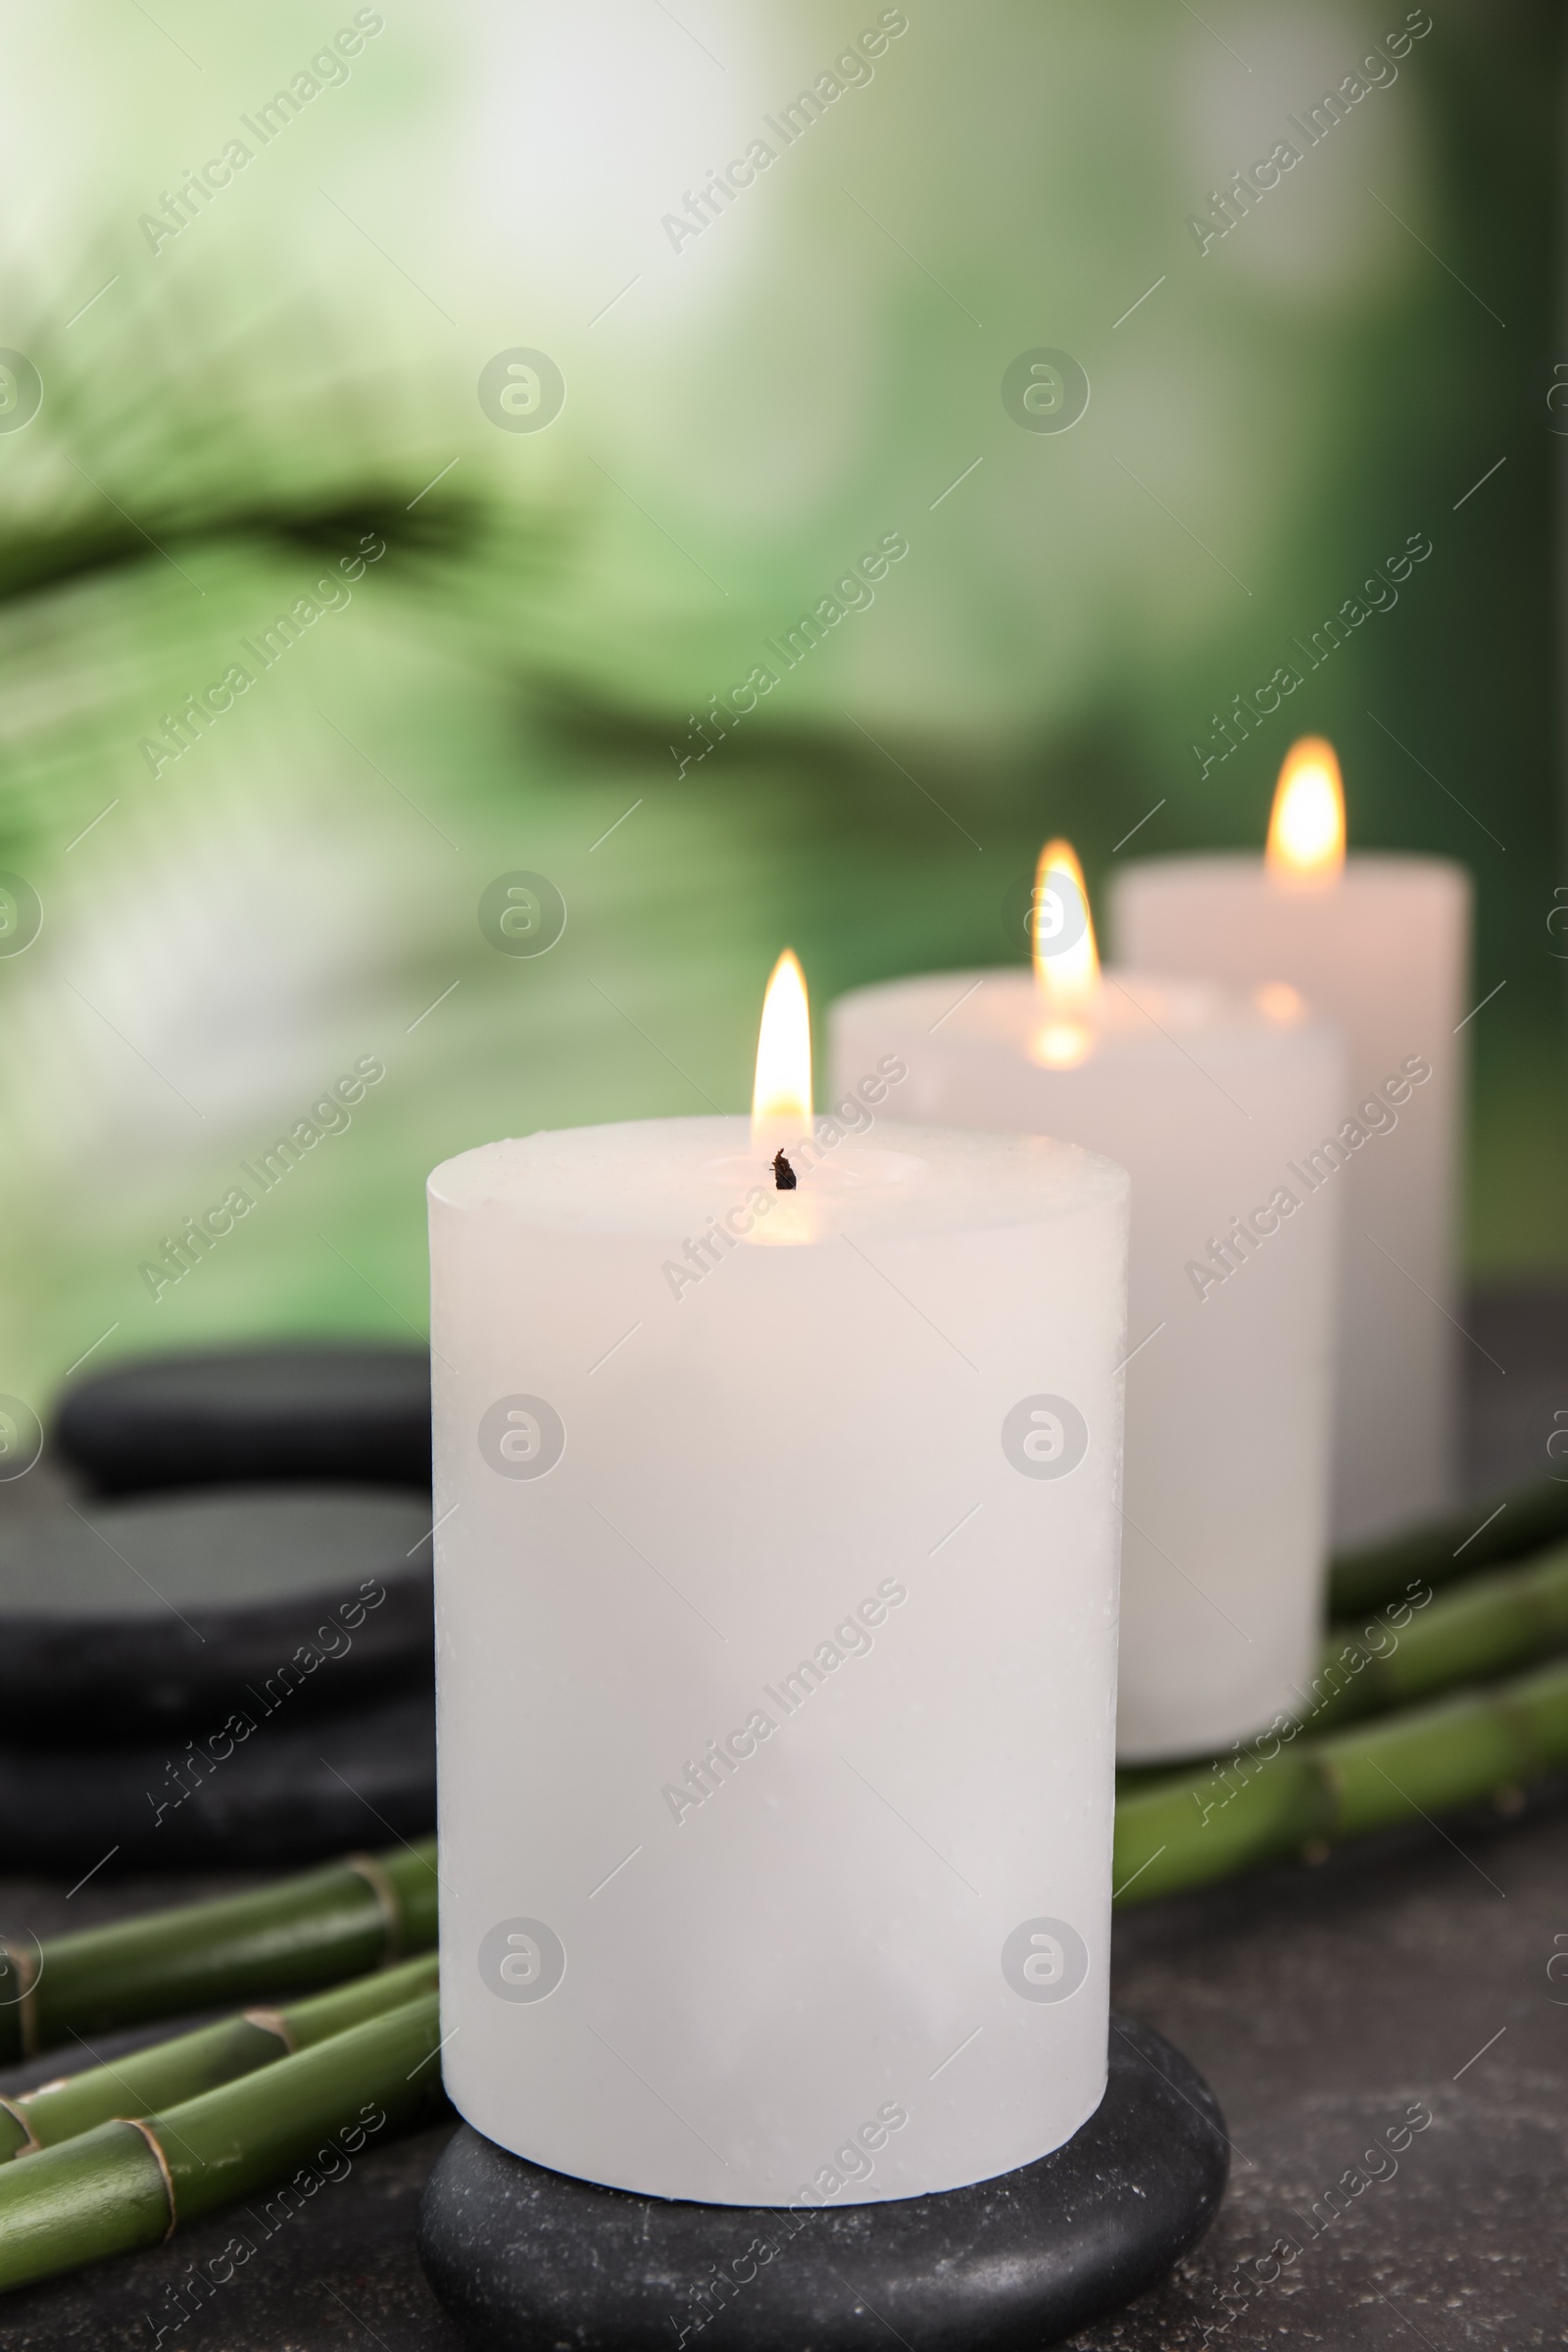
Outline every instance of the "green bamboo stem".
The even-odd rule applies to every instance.
[[[1290,1856],[1494,1795],[1568,1760],[1568,1665],[1557,1663],[1485,1690],[1468,1692],[1323,1738],[1277,1743],[1263,1761],[1255,1752],[1120,1794],[1116,1807],[1113,1886],[1125,1905],[1204,1886]]]
[[[0,1942],[0,2064],[51,2047],[74,2033],[89,2033],[265,1996],[301,1993],[431,1947],[438,1932],[434,1839],[342,1861],[243,1895],[160,1912],[51,1939],[40,1948]]]
[[[434,1991],[340,2031],[363,1987],[350,1985],[287,2013],[325,2039],[136,2120],[110,2120],[0,2169],[0,2290],[159,2242],[177,2225],[269,2187],[293,2167],[296,2209],[376,2133],[404,2129],[439,2099],[439,2025]],[[1510,1789],[1568,1759],[1568,1664],[1560,1662],[1480,1691],[1471,1691],[1324,1737],[1280,1738],[1263,1761],[1255,1754],[1121,1795],[1115,1812],[1114,1882],[1122,1905],[1165,1897],[1370,1832],[1423,1818]],[[1469,1641],[1471,1665],[1495,1666],[1510,1642],[1539,1639],[1544,1621],[1559,1628],[1568,1609],[1568,1547],[1510,1580],[1504,1597],[1517,1613],[1506,1635],[1481,1611],[1488,1580],[1451,1598],[1437,1634],[1407,1647],[1398,1696],[1454,1668]],[[286,1916],[315,1923],[334,1913],[297,1895],[341,1874],[324,1872],[272,1892]],[[239,1966],[231,1916],[226,1936],[197,1937],[210,1971]],[[300,1966],[298,1941],[265,1946],[267,1965]],[[171,1920],[206,1921],[231,1904],[161,1915],[166,1947]],[[341,1930],[329,1945],[310,1944],[310,1966],[343,1947]],[[1367,1665],[1391,1674],[1394,1659],[1372,1657]]]
[[[140,2117],[177,2104],[310,2046],[435,1988],[438,1969],[436,1954],[428,1953],[284,2008],[253,2010],[9,2098],[0,2098],[0,2162],[62,2142],[112,2119]]]
[[[20,2287],[98,2260],[157,2244],[176,2228],[293,2178],[263,2210],[284,2216],[349,2169],[360,2149],[409,2127],[441,2102],[437,1996],[431,1992],[252,2074],[142,2119],[108,2121],[79,2136],[0,2169],[0,2290]]]
[[[1485,1681],[1568,1649],[1568,1544],[1560,1544],[1511,1568],[1496,1568],[1474,1576],[1410,1612],[1404,1620],[1331,1628],[1302,1726],[1315,1734],[1355,1718],[1399,1707],[1462,1685]]]
[[[1348,1623],[1330,1629],[1321,1653],[1319,1669],[1297,1713],[1294,1738],[1303,1733],[1314,1739],[1348,1722],[1409,1705],[1454,1689],[1494,1678],[1568,1650],[1568,1545],[1560,1545],[1514,1568],[1487,1570],[1441,1595],[1404,1599],[1357,1628]],[[1130,1794],[1176,1778],[1186,1783],[1201,1770],[1215,1775],[1235,1768],[1236,1757],[1272,1749],[1289,1725],[1279,1717],[1260,1740],[1234,1742],[1233,1752],[1180,1764],[1124,1768],[1117,1776],[1118,1794]]]
[[[1400,1538],[1341,1555],[1331,1566],[1330,1606],[1334,1616],[1355,1616],[1401,1594],[1412,1583],[1442,1584],[1568,1539],[1568,1481],[1548,1478],[1489,1503],[1472,1504]]]

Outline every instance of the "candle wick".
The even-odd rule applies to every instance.
[[[777,1190],[784,1191],[798,1189],[798,1179],[781,1147],[775,1154],[772,1163]]]

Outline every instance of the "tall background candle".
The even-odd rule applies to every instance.
[[[835,1082],[891,1052],[907,1064],[906,1109],[942,1125],[1027,1126],[1102,1150],[1132,1173],[1121,1644],[1118,1753],[1130,1762],[1209,1750],[1298,1708],[1314,1669],[1321,1621],[1338,1202],[1332,1192],[1310,1202],[1286,1170],[1297,1138],[1336,1112],[1344,1086],[1339,1043],[1289,989],[1245,992],[1114,970],[1100,978],[1081,876],[1065,845],[1051,845],[1037,891],[1037,972],[945,973],[868,989],[840,1000],[832,1013]],[[1217,1250],[1234,1272],[1205,1272]]]
[[[1290,1147],[1304,1186],[1345,1196],[1333,1533],[1343,1546],[1369,1541],[1448,1505],[1455,1494],[1458,1321],[1456,1250],[1471,906],[1470,880],[1458,865],[1427,858],[1345,854],[1344,800],[1333,748],[1316,738],[1296,745],[1280,777],[1266,856],[1188,857],[1134,864],[1116,880],[1109,905],[1116,951],[1133,963],[1185,973],[1293,983],[1346,1033],[1348,1085],[1330,1117],[1306,1124]]]
[[[758,1119],[666,1120],[533,1136],[466,1152],[430,1177],[445,2078],[460,2112],[490,2139],[554,2169],[640,2193],[740,2204],[840,2203],[903,2197],[1003,2173],[1058,2145],[1096,2109],[1104,2085],[1126,1176],[1068,1144],[881,1124],[906,1088],[895,1057],[857,1071],[852,1108],[812,1133],[776,1084],[759,1087]],[[795,1190],[779,1192],[772,1157],[782,1135]]]

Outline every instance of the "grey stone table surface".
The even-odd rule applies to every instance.
[[[1126,1915],[1117,1922],[1113,1975],[1116,2005],[1157,2027],[1190,2056],[1219,2095],[1233,2142],[1231,2185],[1217,2225],[1165,2285],[1073,2340],[1087,2352],[1185,2352],[1218,2338],[1241,2352],[1266,2346],[1492,2348],[1502,2352],[1568,2343],[1568,1984],[1547,1978],[1550,1954],[1568,1948],[1568,1791],[1557,1790],[1520,1819],[1475,1817],[1244,1884]],[[460,2339],[423,2283],[412,2232],[418,2192],[447,2132],[438,2129],[360,2157],[287,2222],[262,2208],[212,2218],[162,2247],[0,2303],[2,2352],[148,2352],[160,2339],[186,2352],[455,2351]],[[191,1880],[137,1880],[65,1901],[59,1888],[7,1886],[4,1900],[44,1929],[146,1906],[195,1889]],[[257,2250],[182,2321],[181,2284],[227,2244],[237,2224]],[[1413,2109],[1433,2120],[1400,2146]]]
[[[1568,1778],[1510,1817],[1488,1809],[1347,1849],[1317,1868],[1294,1867],[1118,1917],[1113,1951],[1113,2000],[1183,2048],[1218,2093],[1233,2140],[1231,2184],[1215,2228],[1164,2284],[1072,2340],[1081,2352],[1182,2352],[1217,2341],[1243,2352],[1265,2346],[1508,2352],[1568,2344],[1568,1985],[1546,1973],[1554,1952],[1568,1953]],[[458,2352],[459,2338],[423,2281],[413,2243],[417,2195],[447,2133],[445,2127],[362,2155],[287,2221],[261,2208],[214,2217],[159,2248],[0,2302],[0,2352],[151,2352],[160,2341],[184,2352]],[[1506,1416],[1484,1392],[1473,1400],[1471,1483],[1478,1492],[1550,1468],[1544,1445],[1568,1399],[1568,1317],[1561,1307],[1487,1301],[1468,1324],[1510,1377]],[[252,1882],[216,1875],[112,1879],[107,1872],[68,1896],[65,1883],[0,1880],[0,1922],[46,1934]],[[228,2243],[238,2226],[256,2249],[226,2283],[193,2300],[186,2282]]]

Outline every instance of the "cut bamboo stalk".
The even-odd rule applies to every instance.
[[[0,2098],[0,2162],[62,2142],[112,2119],[140,2117],[174,2105],[308,2047],[436,1987],[438,1957],[430,1952],[282,2009],[256,2009],[8,2098]]]
[[[1357,1627],[1348,1623],[1329,1629],[1314,1681],[1302,1697],[1292,1739],[1304,1734],[1314,1739],[1348,1722],[1393,1710],[1568,1651],[1568,1545],[1560,1545],[1513,1568],[1489,1570],[1435,1597],[1425,1587]],[[1206,1760],[1125,1768],[1116,1777],[1119,1796],[1176,1779],[1234,1771],[1237,1758],[1274,1750],[1289,1727],[1282,1716],[1258,1740],[1235,1741],[1231,1751]]]
[[[1492,1502],[1473,1504],[1397,1539],[1342,1555],[1331,1565],[1330,1605],[1333,1615],[1354,1616],[1400,1594],[1411,1583],[1443,1584],[1492,1565],[1516,1559],[1568,1538],[1568,1481],[1547,1478]]]
[[[1319,1739],[1275,1742],[1274,1753],[1250,1754],[1122,1793],[1116,1807],[1113,1881],[1120,1903],[1133,1904],[1198,1887],[1377,1829],[1424,1818],[1514,1788],[1568,1760],[1568,1665],[1557,1663],[1522,1677]]]
[[[265,1996],[305,1992],[433,1946],[437,1931],[435,1841],[431,1839],[343,1861],[242,1895],[159,1912],[51,1939],[38,1948],[16,1940],[0,1944],[0,1972],[17,1989],[0,2004],[0,2064],[49,2048],[74,2032],[89,2033]]]
[[[17,2286],[160,2241],[178,2224],[268,2187],[297,2165],[311,2194],[374,2134],[404,2129],[439,2099],[439,2026],[434,1992],[341,2032],[329,2031],[353,1986],[309,2007],[327,2039],[142,2119],[110,2121],[0,2170],[0,2288]],[[1118,1903],[1137,1903],[1194,1888],[1298,1853],[1486,1798],[1568,1761],[1568,1664],[1558,1663],[1481,1691],[1472,1691],[1327,1737],[1281,1741],[1267,1760],[1233,1758],[1218,1788],[1214,1774],[1169,1779],[1117,1801],[1114,1859]],[[202,1906],[162,1918],[199,1917],[225,1906]]]
[[[441,2102],[437,1999],[432,1992],[255,2073],[142,2119],[109,2121],[78,2136],[0,2170],[0,2290],[21,2287],[96,2261],[160,2243],[175,2228],[292,2177],[294,2211],[327,2182],[343,2177],[360,2150],[413,2125]]]
[[[1462,1685],[1488,1680],[1568,1649],[1568,1544],[1561,1544],[1514,1566],[1475,1575],[1409,1613],[1405,1622],[1331,1628],[1303,1727],[1315,1734],[1363,1715],[1395,1709]]]

